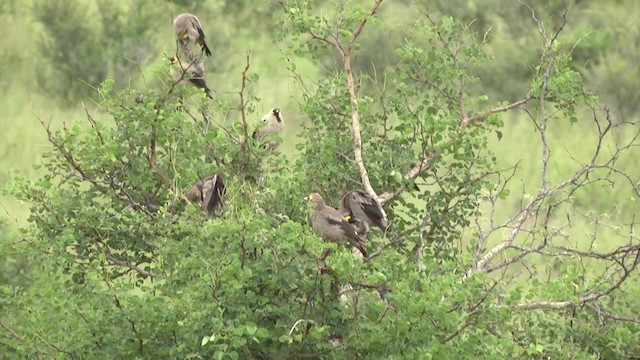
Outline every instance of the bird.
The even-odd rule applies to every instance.
[[[205,93],[208,98],[213,99],[211,91],[207,85],[205,80],[205,76],[204,67],[201,63],[197,65],[195,62],[189,63],[181,61],[177,56],[167,58],[172,65],[179,64],[182,70],[179,74],[172,71],[175,82],[179,82],[182,80],[187,80],[189,84],[198,88],[204,89]]]
[[[270,134],[281,134],[284,129],[284,120],[282,116],[281,112],[279,108],[272,108],[267,114],[262,117],[261,121],[267,124],[259,128],[254,131],[252,135],[253,139],[261,139],[265,137]],[[270,145],[271,148],[275,147],[278,144],[273,142]]]
[[[385,232],[387,228],[385,213],[380,204],[370,195],[366,191],[357,189],[347,193],[341,198],[338,209],[343,217],[348,217],[350,222],[354,219],[360,220],[364,224],[367,234],[372,226],[378,227],[381,231]]]
[[[317,193],[313,193],[308,196],[308,201],[314,202],[316,206],[313,212],[310,216],[310,220],[313,231],[327,240],[338,243],[349,243],[360,251],[364,257],[368,256],[364,247],[365,241],[356,231],[352,224],[350,224],[338,210],[326,205],[321,195]]]
[[[175,18],[173,22],[174,31],[180,44],[185,45],[190,41],[200,45],[202,50],[207,56],[211,56],[212,54],[206,43],[204,34],[201,23],[195,15],[188,13],[182,13]]]
[[[202,210],[212,215],[218,210],[222,208],[224,197],[226,193],[226,189],[222,177],[218,175],[211,175],[213,176],[206,177],[199,180],[193,185],[188,194],[187,197],[190,201],[200,204]]]

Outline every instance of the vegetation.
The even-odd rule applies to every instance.
[[[621,33],[615,24],[601,29],[603,19],[631,19],[638,5],[632,1],[604,3],[551,1],[545,8],[526,2],[505,6],[503,1],[422,2],[369,0],[326,3],[321,1],[195,2],[192,8],[157,0],[126,5],[109,2],[46,0],[30,12],[15,0],[0,4],[2,18],[17,25],[16,14],[28,15],[43,30],[32,35],[39,59],[12,52],[11,36],[1,49],[40,85],[31,102],[55,93],[59,110],[78,120],[52,120],[48,110],[29,113],[46,147],[34,171],[1,179],[9,200],[0,238],[0,353],[6,358],[123,358],[280,359],[284,358],[583,359],[630,359],[640,353],[639,283],[640,243],[635,231],[638,209],[637,126],[634,76],[619,80],[611,63],[630,64],[635,54],[619,42],[638,38],[640,25]],[[302,199],[316,190],[334,207],[344,191],[362,187],[381,201],[389,219],[388,233],[370,232],[367,258],[363,260],[346,247],[322,241],[307,224],[311,206]],[[163,58],[175,51],[169,21],[183,10],[199,14],[215,57],[207,66],[207,81],[216,92],[214,102],[192,89],[175,86]],[[222,213],[211,218],[184,196],[198,179],[214,174],[224,177],[228,197]],[[277,103],[289,126],[275,151],[250,138],[258,118]],[[1,76],[9,89],[22,87],[20,80]],[[28,207],[28,219],[20,220],[20,203]]]

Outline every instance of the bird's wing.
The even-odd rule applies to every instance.
[[[342,232],[349,238],[349,242],[361,252],[363,256],[367,257],[367,253],[364,247],[364,241],[358,234],[353,226],[347,221],[343,217],[339,216],[337,219],[333,217],[326,219],[330,226],[335,226],[339,227]]]
[[[200,202],[203,200],[202,193],[202,181],[200,180],[194,184],[190,190],[187,196],[188,199],[193,202]]]
[[[334,226],[339,228],[341,232],[351,239],[352,239],[360,243],[362,239],[355,230],[355,228],[336,211],[336,213],[327,212],[325,215],[327,222],[330,226]]]
[[[197,30],[198,34],[198,38],[202,41],[204,41],[205,37],[205,35],[202,28],[200,24],[198,23],[199,24],[195,25],[195,29]]]
[[[212,188],[207,198],[204,202],[206,205],[206,210],[211,214],[215,212],[218,209],[222,207],[223,198],[226,192],[224,182],[220,176],[216,175],[211,179],[212,184]]]
[[[192,28],[195,29],[202,38],[204,38],[203,29],[202,31],[202,26],[199,20],[196,16],[194,16],[189,19]]]
[[[206,91],[209,90],[209,89],[204,79],[200,78],[191,78],[187,80],[194,85],[199,88],[205,89]]]
[[[351,199],[358,204],[365,214],[367,216],[377,224],[375,225],[382,224],[383,227],[384,220],[384,216],[380,206],[369,194],[363,191],[357,191],[351,192]]]
[[[205,35],[200,22],[196,17],[195,17],[191,19],[192,28],[195,30],[193,34],[194,38],[195,37],[197,33],[197,43],[198,43],[202,46],[204,51],[207,56],[211,56],[211,52],[206,43],[205,39]]]

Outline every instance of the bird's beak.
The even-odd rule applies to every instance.
[[[308,195],[306,198],[305,196],[305,201],[311,201],[313,198],[312,194]]]
[[[352,216],[348,215],[343,218],[347,221],[348,221],[352,218],[350,217]]]

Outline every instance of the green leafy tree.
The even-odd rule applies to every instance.
[[[53,148],[44,158],[45,176],[33,182],[18,178],[12,192],[32,205],[30,225],[22,234],[39,272],[29,287],[9,286],[3,288],[0,348],[12,358],[213,358],[217,359],[348,358],[491,358],[618,359],[632,356],[640,351],[637,274],[640,244],[622,216],[596,222],[587,244],[576,238],[567,212],[592,220],[604,211],[577,212],[575,197],[595,187],[613,183],[639,195],[635,182],[617,161],[632,151],[637,135],[605,148],[612,137],[631,128],[629,123],[614,122],[585,86],[560,42],[563,23],[551,34],[533,9],[527,8],[543,45],[524,97],[512,102],[491,104],[473,72],[490,61],[484,50],[485,43],[454,17],[428,14],[402,25],[409,36],[394,46],[399,62],[368,76],[354,69],[352,60],[361,50],[360,36],[380,30],[385,18],[378,16],[383,0],[340,4],[326,12],[319,1],[280,1],[278,39],[287,42],[291,77],[295,78],[302,110],[309,117],[293,160],[253,140],[251,118],[259,100],[250,91],[259,79],[251,70],[249,55],[242,73],[239,104],[216,101],[201,115],[194,104],[197,90],[176,87],[163,67],[156,72],[166,86],[147,90],[142,99],[132,89],[116,90],[110,78],[99,89],[101,113],[86,112],[87,130],[77,123],[55,131],[41,121]],[[388,234],[369,233],[368,259],[362,259],[343,246],[324,242],[308,226],[309,206],[303,200],[308,193],[318,190],[332,206],[346,190],[362,188],[384,205],[390,222]],[[500,170],[489,143],[504,136],[503,119],[519,111],[541,144],[534,164],[539,184],[516,195],[512,180],[519,166]],[[557,124],[591,127],[591,155],[560,174],[551,174],[549,161],[556,160],[551,135]],[[210,218],[184,196],[196,180],[213,173],[223,177],[228,188],[223,213]],[[299,58],[337,59],[337,67],[321,73],[320,79],[311,83],[296,65]],[[618,228],[606,250],[596,242],[597,234],[613,224]],[[517,204],[505,219],[495,213],[515,198]],[[189,101],[177,102],[177,95],[194,97]]]

